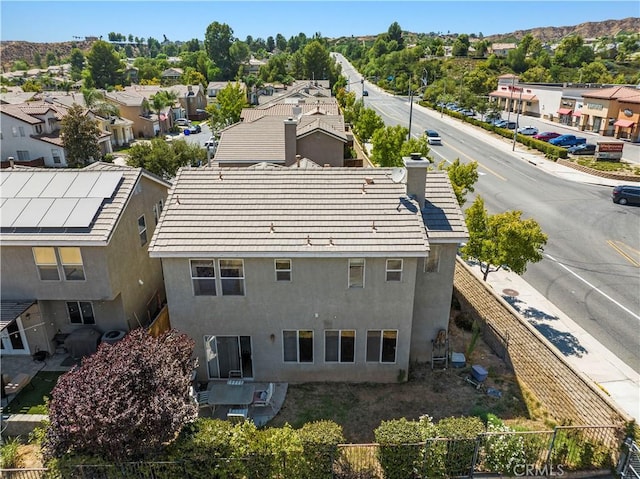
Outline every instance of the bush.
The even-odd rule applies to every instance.
[[[454,319],[456,326],[465,331],[471,332],[473,330],[473,326],[475,321],[471,313],[464,311],[466,312],[461,312],[456,315]]]
[[[524,438],[520,435],[516,433],[493,414],[488,414],[487,432],[496,434],[487,436],[485,447],[485,464],[489,471],[512,476],[523,470],[523,466],[527,465],[524,447]]]
[[[298,430],[298,435],[302,443],[303,449],[303,456],[306,462],[305,473],[306,477],[321,478],[332,478],[332,464],[334,459],[338,454],[338,444],[345,442],[342,427],[333,421],[324,420],[308,423]]]
[[[96,353],[84,359],[81,366],[73,369],[59,378],[51,394],[52,398],[49,404],[49,424],[44,442],[45,458],[56,457],[69,452],[94,455],[113,460],[134,460],[158,453],[168,443],[174,440],[184,425],[197,417],[197,405],[188,393],[193,362],[191,358],[194,342],[187,336],[172,329],[155,339],[145,330],[141,328],[132,331],[116,344],[101,344]]]
[[[16,468],[20,466],[20,455],[19,450],[21,443],[18,437],[7,439],[0,447],[0,468],[4,468],[8,469],[12,468]]]
[[[473,461],[477,436],[485,431],[484,423],[477,417],[449,417],[439,421],[436,426],[439,437],[447,438],[446,449],[443,460],[445,469],[447,474],[459,476],[468,475]]]
[[[374,431],[375,440],[379,443],[378,457],[386,479],[405,479],[414,477],[415,471],[419,464],[422,448],[420,444],[422,440],[421,429],[418,422],[410,421],[404,418],[394,420],[384,421]]]

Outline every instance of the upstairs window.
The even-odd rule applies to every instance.
[[[153,206],[154,220],[156,225],[157,225],[162,211],[163,209],[163,203],[162,198],[158,203]]]
[[[52,149],[52,156],[54,164],[61,164],[61,159],[60,150],[58,149]]]
[[[243,260],[237,259],[221,259],[219,262],[219,266],[221,285],[222,295],[244,295],[244,273]]]
[[[59,247],[58,252],[60,257],[60,261],[64,274],[65,279],[69,281],[74,281],[85,280],[85,275],[83,267],[83,263],[80,249],[75,247]]]
[[[44,281],[59,281],[60,278],[55,250],[53,247],[34,247],[33,252],[36,266],[38,270],[40,279]]]
[[[17,151],[18,161],[30,161],[30,156],[29,151],[23,150],[19,150]]]
[[[348,288],[364,288],[364,281],[365,259],[349,259],[349,273]]]
[[[191,277],[193,286],[194,295],[199,296],[216,296],[216,290],[214,260],[190,260]]]
[[[142,215],[142,216],[138,218],[138,229],[140,241],[141,246],[144,246],[147,242],[147,231],[145,219],[144,215]]]
[[[386,282],[400,282],[402,278],[403,260],[401,259],[386,259]]]
[[[291,259],[275,259],[275,265],[276,281],[283,281],[287,282],[291,281],[291,274],[292,270],[291,265]]]

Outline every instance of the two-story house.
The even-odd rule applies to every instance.
[[[1,332],[2,354],[28,354],[38,351],[54,352],[56,347],[53,338],[83,328],[92,328],[101,333],[127,330],[149,323],[165,300],[160,260],[148,258],[147,248],[164,204],[170,184],[141,169],[97,162],[83,169],[63,169],[13,168],[0,172],[0,250]]]
[[[248,168],[182,168],[177,175],[149,249],[150,257],[162,260],[171,326],[188,333],[196,342],[199,381],[238,375],[260,381],[358,381],[393,382],[406,377],[411,361],[428,361],[431,357],[431,342],[440,330],[448,327],[457,246],[468,237],[464,219],[445,171],[427,170],[430,162],[418,156],[404,159],[406,168],[290,168],[264,164]]]
[[[10,157],[14,159],[15,164],[29,166],[67,167],[63,142],[60,134],[62,118],[67,114],[67,108],[62,105],[47,101],[16,104],[0,104],[0,137],[1,141],[0,154],[3,167],[10,166],[8,161]],[[103,130],[99,137],[98,142],[102,152],[107,153],[112,151],[110,140],[112,134]]]

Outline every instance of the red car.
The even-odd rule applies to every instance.
[[[552,132],[542,132],[540,133],[532,136],[532,138],[544,141],[548,141],[551,139],[561,136],[561,134],[560,133]]]

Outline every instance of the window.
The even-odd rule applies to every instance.
[[[283,332],[283,344],[284,362],[292,362],[309,363],[313,362],[313,331],[307,330],[287,330]]]
[[[425,271],[429,273],[437,273],[439,270],[439,262],[440,250],[438,246],[431,245],[429,256],[425,259]]]
[[[74,324],[95,324],[95,319],[91,302],[77,301],[73,301],[71,302],[67,302],[67,306],[70,322]]]
[[[25,131],[23,126],[20,126],[19,128],[19,132],[21,137],[25,137]]]
[[[80,249],[75,247],[59,247],[58,252],[60,257],[60,261],[64,274],[65,279],[69,281],[74,281],[85,280],[85,276]]]
[[[58,149],[52,149],[52,156],[54,164],[60,164],[61,162],[60,150]]]
[[[30,159],[29,151],[19,150],[17,152],[18,160],[21,161],[29,161]]]
[[[154,220],[156,225],[157,225],[162,211],[163,209],[163,203],[162,198],[158,203],[153,206]]]
[[[35,124],[35,130],[36,134],[42,134],[42,126],[41,124],[37,124],[36,126]]]
[[[243,260],[233,259],[229,259],[227,260],[219,260],[219,266],[221,283],[222,295],[244,295],[244,275]]]
[[[291,281],[291,259],[275,259],[275,265],[276,281]]]
[[[367,342],[366,361],[371,362],[394,363],[396,360],[397,334],[397,330],[369,330],[367,333]]]
[[[331,362],[351,363],[355,362],[355,330],[327,330],[325,333],[325,362]]]
[[[33,251],[35,262],[39,272],[40,279],[44,281],[59,281],[60,279],[55,251],[54,247],[34,247]]]
[[[401,281],[402,277],[403,261],[402,259],[386,259],[386,281],[389,282],[393,281],[397,282]]]
[[[141,247],[145,245],[147,241],[147,232],[145,218],[143,214],[142,216],[138,218],[138,229],[140,240]]]
[[[364,288],[364,277],[365,259],[349,259],[349,288]]]
[[[190,260],[191,277],[193,286],[194,295],[199,296],[201,295],[206,296],[216,296],[216,290],[214,260]]]

